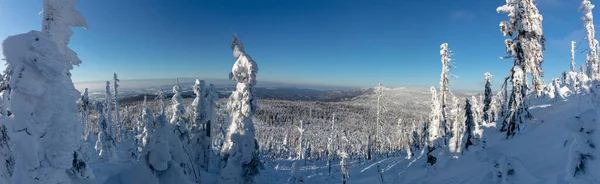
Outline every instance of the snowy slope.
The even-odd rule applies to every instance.
[[[383,170],[384,183],[430,183],[434,184],[441,183],[496,183],[493,179],[493,170],[494,162],[502,158],[508,158],[515,169],[515,183],[566,183],[565,177],[569,146],[572,135],[566,126],[578,114],[590,108],[589,100],[582,100],[579,95],[573,95],[564,100],[546,99],[535,101],[530,110],[535,119],[527,124],[523,131],[512,139],[506,140],[505,136],[492,127],[485,129],[488,139],[488,147],[482,151],[474,152],[468,152],[457,158],[440,158],[445,160],[436,171],[429,172],[425,166],[426,162],[425,156],[420,157],[418,152],[414,159],[408,159],[395,157],[374,161],[365,162],[355,161],[350,164],[350,176],[348,183],[371,183],[380,181],[377,165]],[[306,183],[341,183],[341,175],[339,171],[339,165],[334,166],[335,170],[332,176],[328,176],[325,162],[308,163],[302,169],[303,174],[306,178]],[[260,177],[262,183],[284,183],[290,171],[292,161],[282,161],[278,163],[268,163],[266,173]]]

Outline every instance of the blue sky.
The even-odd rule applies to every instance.
[[[498,59],[504,55],[503,37],[498,28],[499,22],[508,16],[495,12],[496,7],[504,4],[505,0],[459,0],[455,1],[435,0],[380,1],[376,0],[287,0],[239,1],[175,0],[171,1],[147,0],[79,0],[77,6],[89,23],[89,30],[76,28],[70,46],[84,62],[72,71],[74,82],[110,80],[114,71],[123,79],[153,79],[182,77],[209,78],[226,78],[231,69],[234,59],[228,46],[231,39],[230,29],[235,31],[246,47],[246,51],[256,60],[259,66],[258,79],[268,81],[355,86],[373,86],[380,80],[387,86],[438,86],[440,68],[439,44],[448,42],[457,67],[451,72],[459,76],[452,84],[455,89],[482,90],[484,72],[489,71],[495,76],[493,86],[499,87],[502,79],[508,72],[513,61]],[[546,81],[558,76],[563,70],[568,70],[570,59],[570,40],[581,41],[585,36],[577,7],[581,1],[575,0],[537,0],[538,7],[544,18],[543,25],[547,43],[543,67]],[[0,0],[0,39],[31,30],[41,30],[41,0]],[[583,63],[586,44],[584,43],[578,48],[577,63]]]

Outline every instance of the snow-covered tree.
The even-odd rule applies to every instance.
[[[332,121],[330,134],[328,138],[327,145],[327,160],[328,174],[331,175],[332,169],[332,162],[334,157],[333,144],[335,133],[335,113],[333,113],[333,116]],[[369,142],[371,141],[369,135]]]
[[[10,125],[8,131],[15,161],[14,171],[10,183],[71,183],[66,170],[71,169],[75,151],[78,147],[82,133],[81,125],[78,121],[78,110],[76,101],[80,94],[74,87],[70,77],[70,71],[74,65],[81,63],[74,52],[67,47],[72,32],[69,26],[86,26],[85,21],[79,12],[75,11],[75,0],[58,1],[45,0],[43,4],[43,13],[42,32],[33,31],[23,34],[7,37],[2,44],[3,53],[7,64],[7,71],[10,71],[9,83],[10,93],[10,111],[13,115],[7,118],[5,125]]]
[[[256,74],[258,70],[257,64],[250,56],[245,53],[243,43],[234,35],[233,39],[230,46],[233,50],[233,54],[237,59],[228,78],[237,81],[236,90],[232,92],[228,106],[231,113],[231,122],[227,133],[225,145],[221,151],[222,156],[226,162],[226,166],[221,170],[220,177],[220,183],[228,184],[229,183],[251,183],[254,176],[258,174],[262,164],[258,157],[259,150],[257,142],[255,138],[255,130],[252,118],[256,111],[256,105],[253,88],[256,84]]]
[[[586,57],[587,75],[593,80],[598,80],[600,79],[598,67],[599,67],[598,59],[596,55],[597,50],[596,46],[598,42],[595,38],[595,30],[593,21],[593,17],[592,10],[595,6],[591,4],[590,0],[583,0],[578,10],[583,14],[582,18],[587,35],[588,47],[588,53]]]
[[[179,84],[179,80],[177,78],[177,84],[173,86],[173,94],[174,92],[172,99],[172,108],[171,106],[172,116],[170,122],[171,124],[176,125],[177,129],[182,133],[184,133],[187,131],[186,126],[186,121],[184,116],[185,112],[185,109],[182,102],[183,100],[181,93],[182,93],[181,88]]]
[[[478,100],[477,99],[475,96],[471,96],[471,104],[472,108],[471,108],[473,120],[474,120],[475,124],[480,125],[482,124],[482,117]]]
[[[430,165],[434,165],[437,159],[431,154],[434,150],[443,146],[443,138],[442,136],[444,129],[441,124],[440,117],[441,119],[441,113],[440,115],[441,109],[440,102],[437,97],[437,93],[435,88],[431,86],[430,91],[432,96],[432,100],[429,124],[428,125],[428,144],[427,163]]]
[[[440,118],[442,129],[442,133],[440,135],[444,142],[448,141],[448,134],[450,127],[447,123],[448,122],[447,109],[447,96],[452,93],[449,88],[450,81],[449,77],[455,75],[449,74],[450,70],[454,65],[450,57],[452,55],[447,43],[443,43],[440,47],[440,51],[442,66],[442,71],[440,75],[441,76],[440,83],[440,106],[441,120]]]
[[[79,101],[81,124],[83,125],[84,131],[83,135],[86,140],[90,135],[92,131],[92,127],[90,123],[89,122],[89,111],[91,106],[89,97],[88,88],[85,88],[84,93],[82,93]]]
[[[500,29],[504,36],[508,37],[505,42],[507,56],[504,58],[513,58],[513,65],[508,78],[512,84],[512,89],[508,103],[509,112],[502,117],[503,121],[501,130],[506,132],[507,138],[514,136],[520,129],[520,125],[527,119],[532,118],[528,111],[528,107],[526,103],[527,83],[527,75],[531,72],[534,92],[538,98],[541,94],[544,84],[542,80],[543,75],[542,64],[544,60],[542,53],[545,48],[545,40],[542,30],[542,17],[532,0],[507,0],[506,4],[497,8],[498,13],[508,13],[509,20],[500,22]]]
[[[470,150],[471,147],[477,143],[476,138],[474,135],[474,128],[476,125],[475,119],[473,116],[473,110],[471,104],[471,103],[467,97],[465,104],[466,102],[465,109],[465,114],[464,133],[462,137],[464,140],[462,141],[463,145],[463,150]]]
[[[572,183],[596,183],[600,182],[600,177],[597,172],[600,171],[598,156],[599,156],[596,150],[597,141],[600,140],[600,135],[596,131],[598,126],[597,122],[598,114],[594,109],[588,109],[574,118],[574,120],[567,123],[573,134],[573,141],[570,145],[568,163],[566,169],[566,180]]]
[[[104,111],[104,105],[100,102],[96,102],[95,109],[98,113],[97,123],[98,131],[98,136],[95,147],[99,154],[99,159],[103,161],[114,163],[117,161],[116,152],[116,144],[113,135],[111,131],[111,125],[105,116]]]
[[[542,53],[545,48],[545,38],[542,29],[542,18],[533,0],[507,0],[506,4],[497,8],[498,13],[508,13],[509,20],[500,22],[500,29],[504,36],[508,36],[505,42],[507,56],[504,58],[514,58],[513,67],[509,75],[513,83],[513,90],[516,96],[520,95],[525,96],[527,74],[531,73],[533,78],[532,81],[534,91],[537,96],[540,96],[544,85],[543,78],[542,64],[544,60]]]
[[[453,96],[453,101],[454,103],[453,108],[451,111],[453,124],[452,122],[452,136],[449,142],[449,151],[457,155],[461,153],[463,148],[462,143],[463,145],[463,139],[465,132],[465,128],[464,123],[460,122],[460,106],[458,100],[458,98],[454,97]]]
[[[196,96],[194,100],[190,106],[191,117],[193,125],[192,126],[192,130],[189,136],[193,142],[194,147],[196,152],[196,156],[195,160],[196,164],[203,168],[208,169],[209,161],[211,153],[210,131],[210,122],[212,118],[208,115],[212,109],[209,109],[212,107],[212,103],[209,89],[206,86],[204,80],[197,79],[193,87],[193,90]]]
[[[490,116],[491,116],[491,112],[490,112],[493,95],[491,87],[491,79],[492,75],[488,72],[486,72],[484,81],[485,83],[485,89],[484,94],[485,96],[483,102],[483,121],[487,122],[485,123],[490,123],[492,119]]]
[[[166,99],[167,97],[165,92],[161,89],[157,90],[156,99],[158,99],[161,107],[161,111],[159,115],[160,116],[164,116],[165,120],[166,118]],[[167,120],[166,122],[168,122]],[[158,123],[158,120],[157,121]]]
[[[298,132],[299,132],[298,145],[296,151],[297,151],[296,155],[296,159],[299,160],[305,159],[304,156],[304,152],[305,152],[303,143],[304,141],[303,137],[304,133],[305,130],[303,121],[301,120],[300,119],[300,124],[297,128]]]
[[[192,103],[190,107],[190,108],[192,115],[192,119],[194,123],[194,126],[198,128],[202,128],[205,124],[207,120],[207,108],[208,104],[207,99],[208,94],[206,94],[207,91],[205,82],[202,80],[197,79],[193,87],[193,91],[195,95],[194,101]]]
[[[116,126],[118,140],[122,140],[122,138],[124,131],[124,127],[120,119],[120,109],[118,101],[119,99],[118,94],[118,90],[119,84],[120,82],[116,73],[114,73],[113,76],[113,80],[114,96],[114,100],[115,120],[114,122]]]
[[[113,97],[111,93],[110,86],[110,82],[108,81],[106,81],[105,100],[105,106],[106,112],[105,110],[106,116],[106,120],[109,125],[109,130],[111,137],[112,135],[116,142],[117,140],[116,133],[118,132],[117,129],[118,124],[115,124],[112,120],[112,101]]]
[[[349,155],[346,150],[349,143],[346,133],[346,131],[344,131],[342,138],[343,143],[341,143],[341,148],[339,152],[339,154],[341,158],[340,162],[340,166],[342,177],[342,183],[345,184],[346,184],[347,180],[347,179],[349,176],[347,166],[347,160],[349,157]]]
[[[143,100],[142,110],[137,120],[137,134],[138,144],[137,142],[138,148],[138,152],[143,152],[148,145],[149,145],[151,137],[154,132],[155,129],[153,123],[154,125],[154,118],[151,110],[147,105],[147,98],[148,97],[144,96],[144,102]]]
[[[561,93],[561,89],[560,80],[557,78],[556,77],[553,81],[552,86],[554,89],[554,98],[559,99],[563,99],[565,98],[563,94]]]

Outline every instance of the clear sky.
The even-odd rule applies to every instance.
[[[504,14],[498,14],[495,10],[505,0],[360,0],[263,0],[259,1],[241,0],[79,0],[77,6],[88,22],[89,30],[76,28],[70,46],[84,62],[72,71],[74,82],[110,80],[114,71],[123,79],[151,79],[185,77],[212,78],[226,78],[234,61],[229,45],[233,29],[246,46],[246,50],[259,64],[258,80],[303,83],[361,86],[374,86],[380,80],[387,86],[438,86],[441,68],[439,45],[448,41],[457,68],[450,71],[459,76],[452,85],[458,89],[482,89],[484,72],[488,71],[495,75],[494,86],[498,87],[503,77],[507,75],[513,61],[498,59],[504,55],[504,39],[498,28],[498,23],[508,17]],[[580,42],[585,35],[578,10],[579,0],[537,0],[538,7],[544,18],[543,25],[547,43],[543,67],[547,82],[569,68],[571,39]],[[41,30],[41,0],[0,0],[0,39],[31,30]],[[577,63],[584,63],[584,54],[587,42],[578,47]]]

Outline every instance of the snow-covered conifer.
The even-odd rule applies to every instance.
[[[114,73],[113,76],[114,100],[115,120],[114,122],[116,126],[117,132],[116,131],[118,139],[118,140],[122,140],[122,138],[124,131],[124,127],[120,119],[120,109],[118,101],[118,89],[120,81],[119,80],[116,73]]]
[[[117,131],[117,127],[118,125],[113,123],[112,118],[112,101],[113,97],[111,93],[110,86],[110,82],[108,81],[106,81],[105,100],[106,116],[106,120],[109,125],[110,128],[109,131],[111,135],[116,140],[114,141],[118,141],[117,138],[118,137],[115,137]]]
[[[453,97],[453,104],[451,112],[452,118],[452,136],[449,142],[449,151],[453,153],[457,154],[461,153],[462,149],[463,137],[464,137],[465,127],[463,123],[461,122],[460,105],[458,99],[459,98]]]
[[[485,90],[484,92],[485,96],[483,102],[483,121],[487,122],[485,123],[490,123],[492,118],[489,116],[491,116],[491,112],[490,112],[493,95],[491,87],[491,81],[492,75],[488,72],[486,72],[484,81],[485,83]]]
[[[503,35],[509,37],[505,40],[506,52],[509,55],[505,58],[514,58],[513,67],[510,72],[510,77],[513,83],[513,90],[514,96],[523,96],[517,98],[524,98],[527,89],[526,85],[527,74],[531,73],[533,78],[532,81],[534,91],[538,98],[541,94],[544,84],[542,80],[543,72],[541,66],[544,60],[542,53],[545,48],[545,38],[542,29],[542,18],[533,0],[508,0],[505,5],[497,8],[498,13],[508,13],[509,20],[500,22],[500,28]],[[521,103],[519,99],[515,99],[517,106]],[[511,107],[513,111],[517,111],[515,107]],[[514,134],[510,130],[508,134]]]
[[[174,93],[172,99],[172,108],[171,106],[172,116],[170,122],[172,124],[176,125],[177,129],[181,132],[179,133],[185,133],[187,130],[186,125],[186,121],[184,117],[185,111],[185,109],[182,103],[183,99],[181,95],[182,92],[179,84],[179,80],[177,78],[177,84],[173,86],[173,91]]]
[[[447,134],[449,134],[449,130],[451,127],[447,124],[448,120],[447,109],[447,96],[452,93],[449,88],[450,81],[448,77],[453,76],[450,72],[450,68],[454,66],[451,60],[450,56],[452,55],[447,43],[443,43],[440,47],[440,51],[442,66],[442,71],[440,75],[441,76],[440,83],[440,113],[441,118],[440,118],[442,130],[440,136],[445,144],[449,138]]]
[[[100,102],[96,102],[95,109],[98,113],[97,125],[98,129],[98,136],[97,141],[95,147],[99,154],[99,158],[103,161],[114,163],[117,161],[116,152],[115,153],[116,148],[116,144],[112,133],[111,132],[111,125],[105,116],[104,111],[104,105]]]
[[[476,138],[474,135],[474,128],[476,125],[475,119],[473,116],[473,110],[471,104],[471,103],[467,97],[466,101],[465,110],[465,114],[464,133],[462,137],[464,140],[462,141],[463,145],[464,145],[463,150],[468,151],[473,145],[477,144]]]
[[[160,112],[159,116],[164,116],[165,120],[166,118],[166,99],[167,97],[165,92],[161,89],[159,89],[156,95],[157,95],[156,99],[158,99],[160,103],[161,108],[161,112]]]
[[[191,133],[189,134],[190,138],[193,142],[194,147],[196,156],[195,160],[196,164],[203,168],[208,169],[209,161],[211,152],[210,135],[210,120],[213,118],[209,116],[212,101],[211,101],[210,97],[210,93],[206,86],[204,80],[197,79],[193,87],[193,91],[196,96],[190,107],[192,123],[193,123]]]
[[[440,103],[437,97],[437,93],[435,88],[431,86],[430,90],[432,97],[431,111],[429,121],[428,128],[427,126],[428,134],[428,141],[427,139],[428,144],[427,163],[432,166],[436,163],[436,159],[434,155],[431,154],[434,150],[443,146],[443,137],[441,137],[443,129],[442,125],[441,125],[440,121],[441,113],[440,115],[441,110]]]
[[[304,152],[305,152],[303,144],[304,140],[303,141],[304,130],[305,132],[304,124],[302,120],[300,120],[300,124],[297,128],[299,133],[298,144],[298,146],[296,150],[297,151],[296,155],[296,159],[299,160],[305,159],[304,158]]]
[[[92,128],[90,123],[89,122],[89,108],[91,107],[89,97],[88,88],[85,88],[84,93],[81,94],[80,102],[79,107],[80,105],[80,112],[81,124],[83,125],[84,131],[83,136],[86,141],[91,132]]]
[[[204,80],[201,80],[197,79],[193,87],[193,91],[195,95],[194,101],[192,102],[190,110],[192,111],[192,119],[194,123],[194,126],[198,128],[202,128],[206,122],[207,117],[207,105],[208,105],[207,101],[206,86]]]
[[[75,150],[78,148],[82,132],[81,125],[78,121],[78,110],[76,101],[80,94],[74,87],[70,77],[70,71],[73,67],[72,65],[81,63],[74,52],[67,47],[72,32],[69,26],[86,26],[84,18],[75,9],[75,0],[56,1],[45,0],[43,4],[43,13],[42,32],[34,31],[6,38],[2,44],[3,53],[8,64],[7,69],[10,73],[9,81],[10,95],[10,111],[12,115],[6,120],[6,124],[10,124],[9,135],[15,161],[14,171],[10,183],[70,183],[66,170],[71,168]]]
[[[501,131],[505,131],[507,138],[514,136],[520,129],[521,124],[527,119],[532,118],[528,111],[528,107],[526,103],[527,83],[527,75],[531,72],[534,92],[539,98],[545,83],[542,81],[543,73],[541,66],[544,60],[542,53],[545,48],[545,40],[542,29],[542,16],[540,15],[536,6],[532,0],[508,0],[506,4],[497,8],[498,13],[508,13],[509,20],[500,22],[500,29],[504,36],[507,36],[505,43],[507,58],[514,58],[513,66],[509,73],[509,78],[512,84],[512,88],[507,108],[511,110],[502,110],[509,113],[503,115],[502,122]]]
[[[593,21],[593,17],[592,10],[595,6],[591,4],[590,0],[583,0],[578,10],[583,14],[582,18],[587,35],[588,47],[588,53],[586,57],[587,75],[593,80],[598,80],[600,79],[598,67],[599,67],[598,59],[596,55],[597,50],[596,46],[598,42],[595,38],[595,30]]]
[[[256,62],[244,51],[244,46],[235,34],[230,46],[233,50],[233,54],[237,59],[228,78],[237,81],[236,90],[231,94],[228,106],[231,113],[231,121],[224,146],[221,153],[227,165],[221,170],[219,183],[233,183],[237,184],[242,183],[251,183],[254,176],[258,174],[262,164],[258,157],[259,149],[256,139],[254,138],[255,134],[254,124],[252,118],[256,110],[256,105],[253,88],[256,84],[256,74],[258,70]]]
[[[554,89],[554,98],[559,99],[563,99],[565,98],[563,94],[561,93],[561,89],[560,80],[557,78],[556,77],[553,81],[552,86]]]

